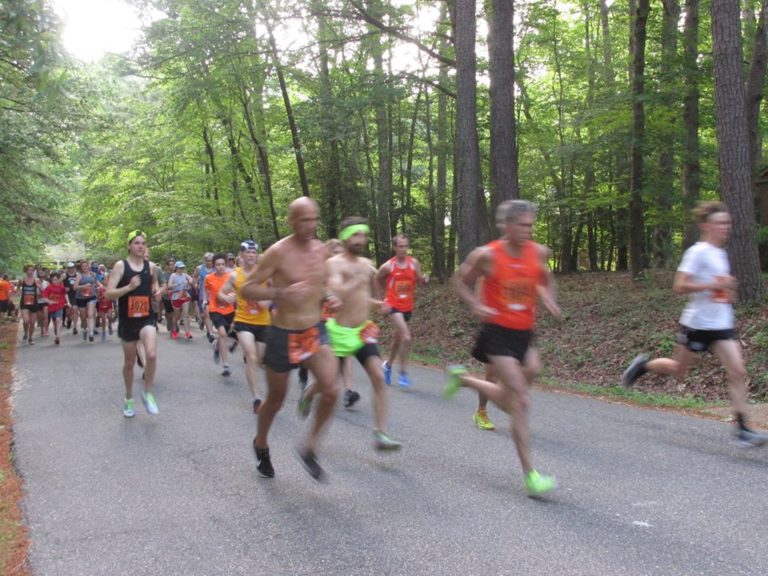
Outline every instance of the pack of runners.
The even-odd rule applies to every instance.
[[[318,203],[304,196],[290,203],[288,218],[292,233],[262,252],[257,241],[244,239],[235,253],[206,253],[190,276],[183,261],[168,257],[164,269],[150,262],[145,233],[133,229],[126,238],[127,255],[109,271],[98,263],[68,262],[64,269],[52,272],[27,265],[23,277],[14,284],[5,276],[0,281],[0,316],[12,314],[13,295],[18,295],[25,342],[32,346],[38,326],[43,339],[52,324],[55,346],[60,344],[64,328],[90,342],[112,334],[115,319],[123,351],[124,417],[136,415],[133,395],[134,365],[142,366],[142,401],[149,415],[160,414],[153,390],[157,361],[157,327],[163,316],[171,339],[191,340],[193,323],[205,332],[222,377],[231,376],[229,357],[240,346],[257,429],[252,442],[258,475],[269,479],[276,475],[270,456],[269,433],[287,395],[291,371],[300,368],[298,413],[305,419],[313,416],[295,454],[313,479],[321,482],[326,476],[318,457],[321,438],[331,421],[340,395],[347,409],[361,398],[350,384],[351,358],[357,358],[372,386],[373,446],[378,451],[397,451],[403,445],[387,432],[388,384],[407,389],[414,385],[407,368],[412,339],[409,328],[417,287],[430,281],[415,258],[409,255],[409,239],[402,233],[393,239],[393,257],[377,268],[365,255],[370,231],[366,219],[352,216],[342,222],[338,238],[324,243],[315,236],[321,218]],[[501,203],[495,217],[501,237],[471,252],[452,280],[456,293],[481,325],[471,355],[486,366],[485,378],[474,377],[461,365],[448,366],[444,397],[450,400],[463,386],[477,391],[480,405],[472,417],[479,429],[494,430],[485,408],[489,400],[510,416],[510,432],[522,468],[524,490],[533,498],[555,489],[556,479],[535,469],[530,444],[531,385],[542,366],[535,345],[534,323],[538,304],[559,319],[554,277],[549,268],[550,249],[531,240],[536,214],[534,205],[521,199]],[[683,378],[697,353],[712,350],[726,369],[734,413],[736,439],[745,448],[768,444],[768,437],[747,427],[747,373],[734,329],[733,304],[736,282],[731,274],[724,246],[731,231],[731,217],[725,204],[705,201],[694,210],[701,234],[700,241],[686,251],[675,277],[673,290],[690,298],[681,318],[675,357],[651,359],[639,354],[623,374],[623,385],[630,386],[647,371]],[[393,323],[393,339],[387,360],[381,361],[374,311]],[[259,379],[260,369],[265,373],[265,394]]]

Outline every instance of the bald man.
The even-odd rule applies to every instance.
[[[325,474],[316,457],[317,444],[323,431],[330,422],[340,390],[338,384],[338,364],[329,345],[325,327],[321,320],[321,304],[325,300],[328,275],[327,259],[328,253],[323,243],[315,237],[320,213],[318,204],[312,199],[303,196],[289,204],[289,224],[293,233],[279,241],[264,252],[257,268],[242,285],[243,297],[253,300],[271,300],[275,305],[271,326],[266,336],[266,347],[264,359],[267,385],[267,396],[259,411],[256,436],[253,441],[259,475],[271,479],[275,473],[269,456],[268,434],[275,417],[282,406],[286,395],[290,372],[301,364],[305,364],[316,380],[315,414],[310,430],[301,446],[297,450],[297,456],[310,476],[317,481],[323,480]],[[333,296],[329,303],[332,308],[340,303]]]

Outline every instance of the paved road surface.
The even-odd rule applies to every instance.
[[[364,397],[354,411],[339,410],[320,456],[329,476],[328,485],[313,484],[291,453],[305,428],[294,409],[298,389],[294,386],[271,434],[275,480],[258,479],[250,446],[255,427],[241,363],[235,362],[231,379],[221,378],[198,331],[193,342],[170,341],[162,328],[156,395],[162,414],[150,418],[137,401],[137,417],[128,421],[121,414],[120,344],[116,341],[88,345],[69,333],[59,348],[39,339],[33,347],[20,346],[15,373],[15,453],[26,491],[24,507],[32,541],[30,563],[36,576],[197,575],[583,575],[587,576],[658,575],[768,575],[768,450],[745,451],[732,445],[726,424],[673,414],[617,405],[557,393],[537,392],[534,396],[534,455],[539,469],[557,474],[561,489],[547,502],[528,499],[523,494],[517,460],[507,431],[481,432],[472,426],[473,395],[462,390],[451,403],[441,399],[442,373],[413,368],[414,391],[391,390],[391,433],[407,442],[401,453],[382,455],[371,449],[370,389],[356,366],[354,382]],[[492,410],[496,424],[505,424],[506,417]]]

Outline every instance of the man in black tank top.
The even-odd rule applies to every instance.
[[[160,296],[157,268],[144,258],[147,249],[145,235],[141,230],[134,230],[128,236],[129,257],[116,263],[110,276],[106,294],[107,299],[118,300],[119,317],[118,334],[122,342],[124,355],[123,374],[125,389],[125,398],[123,406],[124,417],[133,417],[135,413],[133,394],[133,369],[136,359],[138,342],[142,342],[145,352],[144,392],[141,398],[149,414],[158,414],[159,410],[152,391],[156,367],[157,331],[157,318],[152,306],[152,300]]]

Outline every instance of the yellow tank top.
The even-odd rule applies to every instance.
[[[240,288],[244,282],[246,277],[241,267],[236,268],[235,289],[237,296],[236,309],[234,321],[247,324],[256,325],[271,325],[271,315],[268,307],[262,307],[258,302],[249,300],[242,297]]]

